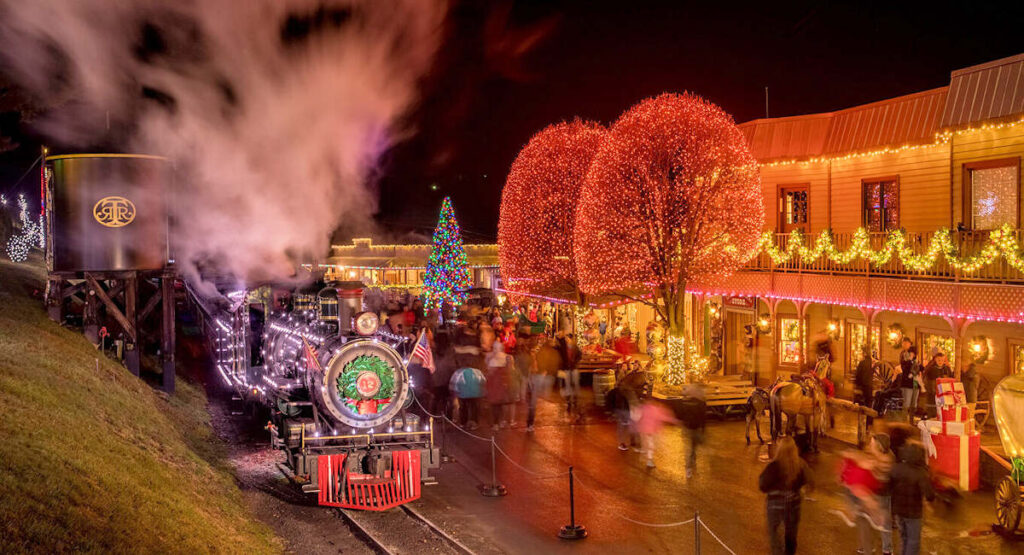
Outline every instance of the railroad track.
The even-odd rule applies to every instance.
[[[337,513],[345,520],[356,535],[377,553],[387,555],[409,553],[446,553],[462,555],[474,555],[471,550],[428,519],[417,510],[407,505],[402,505],[398,508],[380,512],[337,509]]]

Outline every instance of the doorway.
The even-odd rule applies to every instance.
[[[796,230],[806,233],[808,232],[809,211],[808,185],[788,185],[779,187],[779,232],[786,233]]]
[[[724,375],[741,375],[748,371],[752,371],[752,356],[753,352],[752,335],[747,332],[754,324],[754,312],[730,310],[725,312],[724,365]]]

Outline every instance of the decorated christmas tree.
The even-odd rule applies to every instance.
[[[438,223],[433,236],[433,244],[424,279],[424,311],[440,310],[444,303],[456,306],[463,304],[466,299],[465,290],[470,287],[470,274],[466,255],[462,245],[461,231],[456,220],[450,197],[445,197],[442,206]]]

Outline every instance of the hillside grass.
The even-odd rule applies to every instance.
[[[0,263],[0,553],[35,552],[262,553],[279,553],[283,547],[272,531],[249,515],[225,457],[225,448],[210,427],[205,395],[200,387],[179,379],[175,395],[167,397],[131,375],[124,367],[100,355],[78,332],[65,329],[47,319],[40,299],[31,295],[43,288],[45,276],[39,264],[14,264],[6,260]]]

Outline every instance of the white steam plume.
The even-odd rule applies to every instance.
[[[285,277],[291,270],[290,257],[324,254],[332,231],[340,223],[366,224],[377,206],[372,177],[379,155],[408,131],[401,120],[416,101],[418,80],[428,71],[440,40],[446,5],[432,0],[315,1],[311,0],[0,0],[0,46],[7,73],[26,89],[60,107],[39,124],[40,131],[65,144],[95,144],[107,131],[108,117],[123,131],[123,146],[139,151],[162,154],[174,159],[180,178],[176,184],[175,249],[180,264],[205,256],[242,279]]]

